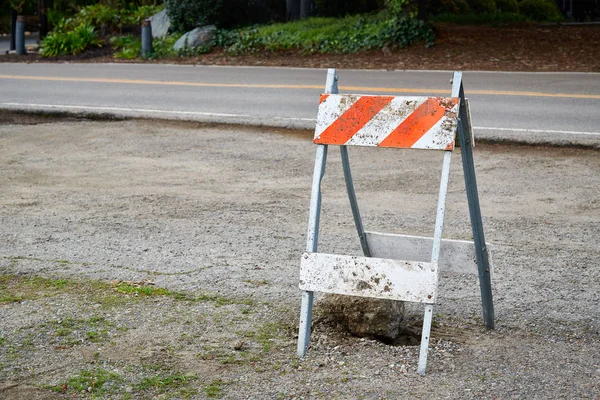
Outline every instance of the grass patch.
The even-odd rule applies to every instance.
[[[83,392],[98,396],[116,392],[118,388],[124,381],[122,376],[113,372],[98,368],[99,369],[84,370],[69,378],[66,382],[53,386],[47,386],[47,388],[55,392],[70,393],[79,393]]]
[[[168,290],[164,288],[134,284],[126,282],[121,282],[114,287],[114,291],[124,294],[138,296],[167,296],[174,294]]]
[[[101,316],[93,316],[87,319],[83,319],[65,318],[61,320],[52,321],[48,325],[53,332],[54,336],[60,338],[60,345],[70,347],[78,344],[82,344],[86,341],[94,343],[102,342],[110,337],[108,328],[112,327],[115,325]]]
[[[192,381],[198,378],[194,375],[186,375],[179,373],[169,375],[158,375],[144,378],[143,380],[134,387],[137,390],[147,390],[152,389],[157,391],[162,392],[175,388],[177,388],[188,385]]]
[[[223,390],[224,383],[222,380],[218,379],[213,381],[207,385],[205,386],[204,391],[208,398],[220,398],[224,395]]]
[[[73,280],[38,277],[29,277],[10,274],[0,274],[0,304],[7,304],[36,299],[47,296],[53,296],[63,293],[83,295],[93,295],[92,300],[106,307],[118,307],[123,306],[137,298],[160,296],[169,297],[178,301],[203,302],[212,302],[218,307],[230,305],[245,305],[250,307],[255,305],[255,301],[251,299],[239,299],[226,297],[221,295],[204,293],[198,296],[186,293],[172,291],[165,288],[155,286],[151,283],[145,282],[121,282],[109,283],[100,281],[82,280]],[[244,313],[250,313],[249,308]]]
[[[6,304],[31,300],[47,295],[52,295],[63,291],[71,286],[70,282],[64,279],[57,279],[38,277],[28,277],[6,274],[0,274],[0,304]]]

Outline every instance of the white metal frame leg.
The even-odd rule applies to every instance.
[[[431,327],[432,322],[433,306],[431,305],[426,305],[425,308],[421,342],[417,372],[422,375],[425,375],[427,360]]]
[[[312,187],[308,227],[306,252],[317,252],[319,227],[321,204],[321,182],[325,172],[327,153],[327,145],[318,145],[317,148]],[[314,293],[311,291],[303,291],[302,298],[298,340],[297,353],[299,357],[305,357],[309,345],[312,317],[312,312]]]

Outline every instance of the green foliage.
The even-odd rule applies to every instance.
[[[223,391],[222,386],[224,385],[223,381],[219,380],[215,380],[210,383],[204,388],[205,394],[206,394],[208,398],[221,398],[223,395]]]
[[[133,285],[125,282],[121,282],[115,287],[115,291],[120,293],[138,296],[159,296],[170,295],[173,294],[166,289],[158,287],[148,286]]]
[[[174,56],[177,54],[173,49],[173,47],[176,42],[181,36],[179,33],[174,35],[169,35],[162,38],[155,38],[153,41],[153,50],[149,57],[150,58],[162,58]]]
[[[217,23],[221,14],[222,4],[222,0],[166,0],[165,3],[166,10],[171,22],[171,26],[174,31],[183,33],[191,30],[198,26]]]
[[[110,39],[111,46],[117,50],[114,54],[114,58],[127,59],[132,59],[136,58],[141,55],[141,43],[140,39],[132,35],[125,36],[116,36]]]
[[[545,21],[554,22],[563,20],[563,17],[555,1],[553,0],[522,0],[519,4],[519,8],[522,14],[535,21]]]
[[[434,39],[432,30],[422,21],[406,16],[390,16],[383,12],[376,15],[358,16],[351,16],[339,19],[333,18],[313,18],[282,24],[276,24],[240,30],[234,44],[229,47],[229,51],[235,53],[248,53],[262,50],[273,51],[300,50],[309,53],[351,53],[363,50],[381,48],[385,46],[402,47],[424,40],[428,46],[433,45]]]
[[[186,385],[190,382],[198,378],[194,375],[186,375],[178,373],[170,375],[164,376],[159,375],[145,378],[135,387],[138,390],[157,389],[162,392],[168,389],[176,388],[182,386]]]
[[[483,14],[485,13],[492,14],[496,13],[496,4],[495,0],[467,0],[468,3],[472,11]]]
[[[51,32],[42,42],[40,52],[44,57],[49,57],[61,55],[74,55],[79,54],[92,47],[101,47],[102,43],[95,31],[94,27],[89,25],[80,25],[73,30],[66,32]]]
[[[102,394],[113,392],[114,388],[107,387],[113,385],[123,382],[123,377],[117,374],[98,367],[98,369],[88,370],[84,370],[68,379],[67,381],[60,385],[49,387],[49,389],[59,392],[69,392],[74,394],[85,393],[90,393],[94,395],[104,395]]]
[[[392,15],[399,15],[405,11],[407,7],[410,3],[410,0],[385,0],[385,7],[386,11]]]
[[[497,9],[498,12],[505,13],[518,13],[519,11],[519,7],[517,1],[518,0],[495,0]]]
[[[143,20],[153,15],[161,10],[163,6],[142,6],[132,9],[124,9],[112,8],[100,3],[81,8],[72,18],[63,18],[54,22],[54,31],[65,32],[72,30],[81,25],[87,25],[95,27],[96,29],[106,33],[120,32],[124,26],[139,26]]]

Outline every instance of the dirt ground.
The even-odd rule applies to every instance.
[[[517,71],[600,72],[600,24],[588,25],[503,25],[499,26],[439,24],[436,28],[436,45],[426,49],[423,44],[417,44],[404,49],[387,49],[347,55],[323,54],[304,55],[296,52],[272,54],[260,53],[242,56],[235,56],[219,51],[196,57],[173,58],[147,62],[211,65],[246,65],[307,67],[351,69],[472,70]],[[112,58],[112,49],[106,47],[73,57],[59,57],[55,59],[42,58],[34,54],[27,56],[0,56],[0,62],[129,62]]]
[[[597,150],[489,145],[476,146],[475,160],[487,241],[493,244],[496,329],[490,332],[483,327],[477,279],[474,275],[441,275],[439,302],[436,306],[427,376],[416,375],[418,345],[387,345],[373,340],[352,337],[324,317],[317,301],[310,353],[304,361],[295,357],[300,292],[297,287],[300,255],[305,247],[309,195],[315,148],[307,134],[160,121],[86,121],[17,117],[2,113],[0,120],[0,387],[0,399],[106,398],[111,399],[183,398],[272,399],[381,399],[411,398],[596,399],[600,397],[600,329],[599,298],[600,158]],[[351,149],[350,154],[364,224],[368,230],[431,236],[442,159],[438,152]],[[324,183],[320,251],[357,255],[361,254],[345,193],[339,157],[332,147]],[[471,238],[460,156],[454,154],[444,237],[459,239]],[[422,306],[410,305],[406,314],[407,337],[421,328]]]

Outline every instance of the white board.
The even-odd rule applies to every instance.
[[[406,301],[432,304],[436,301],[438,275],[437,266],[428,262],[417,262],[367,257],[360,257],[319,253],[304,253],[301,258],[300,277],[300,286],[301,290]]]
[[[372,232],[365,232],[370,252],[373,257],[392,259],[408,260],[422,262],[430,262],[432,253],[433,238]],[[478,270],[474,242],[470,241],[452,240],[443,239],[441,245],[440,258],[438,264],[440,272],[445,272],[465,274],[478,274]],[[488,254],[490,269],[492,269],[492,261],[490,251],[490,244],[485,244],[488,250]]]

